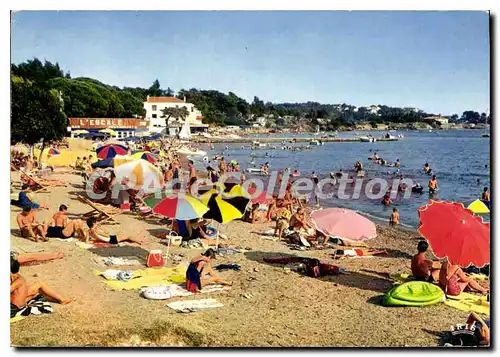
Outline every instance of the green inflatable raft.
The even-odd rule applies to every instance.
[[[441,288],[428,282],[418,281],[410,281],[395,287],[385,294],[383,301],[383,306],[426,306],[436,304],[445,301],[445,295]]]

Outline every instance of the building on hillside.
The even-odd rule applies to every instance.
[[[69,122],[68,131],[70,137],[75,137],[74,132],[78,130],[86,130],[89,134],[96,133],[103,129],[111,129],[117,133],[117,138],[122,138],[135,136],[139,132],[149,131],[149,121],[141,118],[68,118]]]
[[[423,118],[423,121],[428,122],[436,122],[441,124],[442,126],[443,124],[447,125],[449,120],[448,119],[448,118],[440,116],[431,116]]]
[[[381,106],[375,105],[371,105],[367,107],[366,108],[370,114],[374,114],[377,115],[381,108],[379,107]]]
[[[165,118],[163,116],[162,110],[166,108],[177,108],[186,107],[189,114],[185,120],[177,120],[173,118],[169,120],[169,127],[167,131],[170,135],[176,135],[186,120],[189,124],[192,132],[201,131],[205,131],[208,129],[208,125],[202,123],[203,116],[201,112],[191,103],[186,102],[186,99],[180,99],[176,97],[172,97],[160,96],[162,97],[147,96],[147,99],[144,103],[144,108],[146,112],[145,118],[150,122],[149,130],[152,132],[162,132],[166,130]]]

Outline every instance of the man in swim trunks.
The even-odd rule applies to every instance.
[[[412,258],[411,262],[411,266],[412,274],[416,280],[431,282],[438,281],[441,263],[432,261],[425,258],[425,253],[427,252],[429,245],[427,241],[423,240],[418,243],[417,247],[418,253]]]
[[[303,207],[299,207],[296,212],[290,219],[290,227],[294,230],[298,230],[303,229],[307,231],[311,228],[309,224],[306,221],[305,213],[305,209]]]
[[[63,233],[64,228],[68,225],[67,210],[67,205],[61,205],[58,212],[53,216],[51,223],[48,228],[47,233],[47,237],[55,238],[59,238],[64,239],[69,238],[73,235],[65,236]]]
[[[140,245],[145,243],[145,237],[140,237],[136,238],[131,236],[121,235],[115,235],[109,234],[100,229],[96,223],[97,221],[95,217],[90,217],[92,218],[87,219],[86,223],[89,229],[85,236],[85,242],[88,242],[89,238],[95,241],[108,243],[113,244],[117,244],[124,241],[128,241],[134,243],[136,243]]]
[[[47,229],[46,225],[42,223],[39,223],[36,221],[35,212],[30,206],[25,206],[22,211],[17,217],[17,223],[20,230],[22,238],[28,238],[38,242],[40,238],[44,241],[49,241],[46,237]]]
[[[438,182],[436,176],[437,175],[433,175],[431,179],[428,184],[429,192],[431,194],[435,193],[437,191],[438,187]]]

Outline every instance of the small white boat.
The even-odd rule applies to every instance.
[[[309,145],[316,146],[322,146],[323,144],[323,142],[321,142],[315,139],[313,139],[309,144]]]
[[[267,147],[267,144],[265,143],[261,143],[258,141],[253,141],[252,144],[253,147],[264,148],[262,147]]]
[[[376,140],[372,137],[364,136],[359,137],[360,141],[363,142],[373,142]]]
[[[177,153],[185,155],[202,156],[206,156],[207,154],[206,152],[202,150],[194,149],[186,147],[182,147],[177,150]]]
[[[383,137],[386,139],[396,139],[397,137],[393,135],[389,134],[391,133],[385,133],[387,134]]]

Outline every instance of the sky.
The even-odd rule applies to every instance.
[[[449,115],[471,109],[484,113],[490,106],[490,73],[489,18],[486,12],[383,12],[301,11],[287,12],[157,11],[153,12],[135,11],[39,11],[35,12],[17,12],[12,15],[11,62],[19,63],[36,57],[58,63],[65,72],[70,71],[73,78],[81,76],[94,78],[111,85],[135,87],[148,87],[158,78],[163,89],[169,87],[175,90],[193,88],[218,90],[226,93],[230,91],[252,102],[254,95],[267,102],[300,102],[313,101],[332,104],[343,103],[359,106],[378,104],[405,107],[416,107],[431,113]]]

